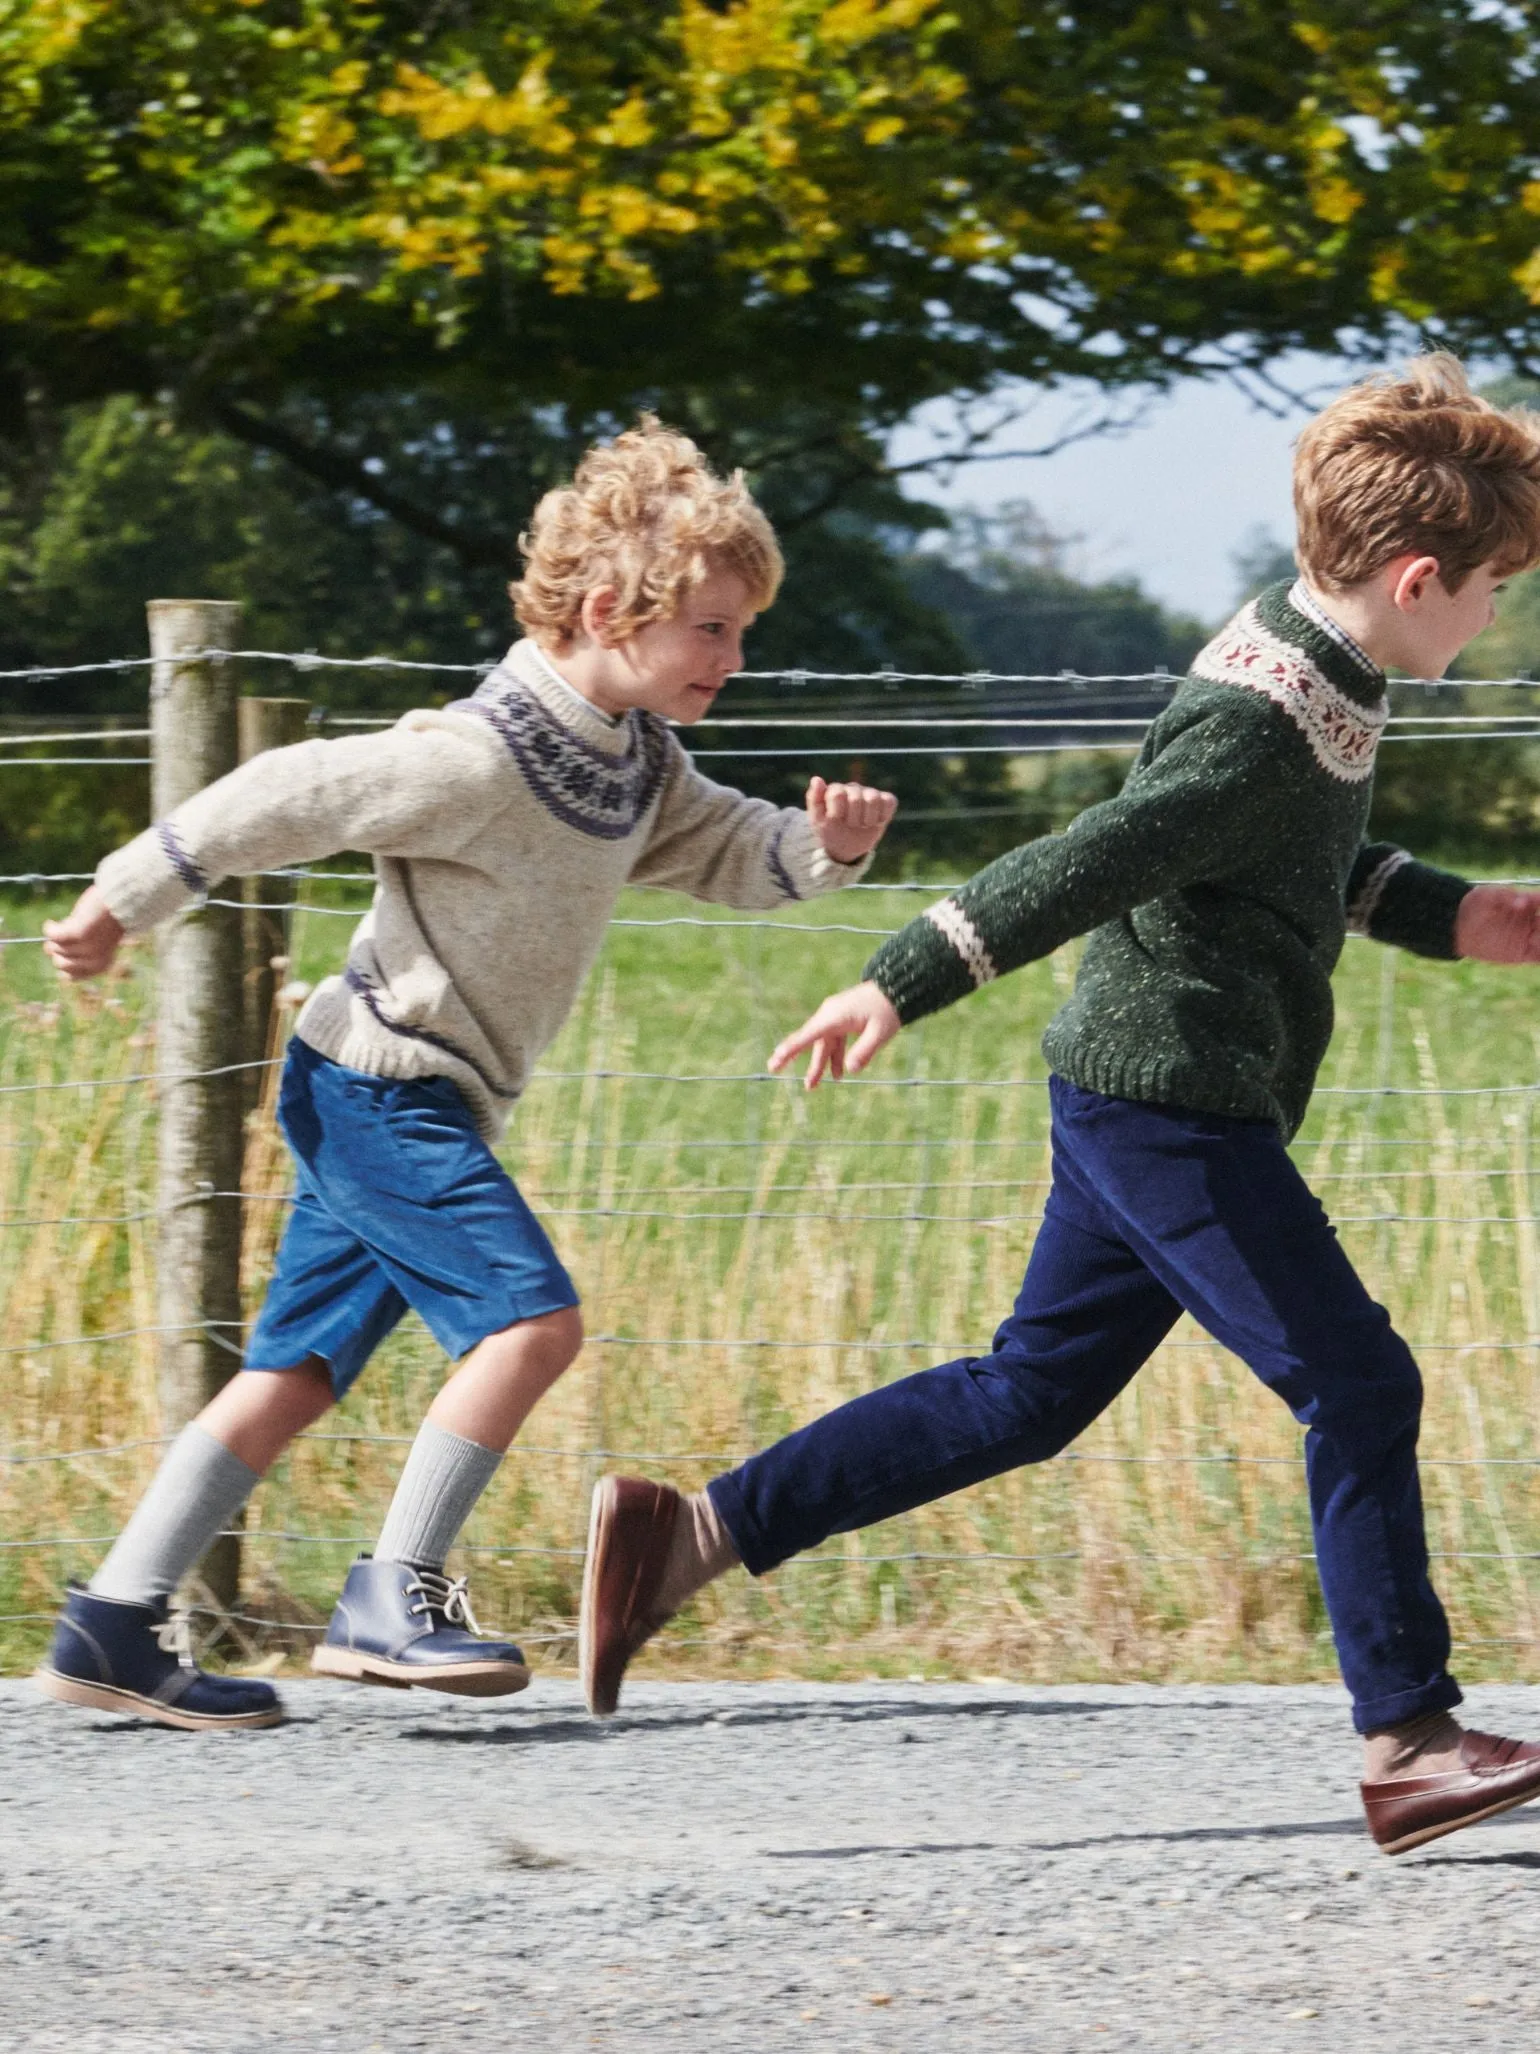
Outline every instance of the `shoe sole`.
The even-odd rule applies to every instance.
[[[281,1705],[266,1711],[224,1715],[191,1713],[156,1699],[112,1686],[90,1683],[41,1667],[32,1678],[39,1691],[57,1701],[79,1707],[148,1718],[167,1726],[183,1730],[211,1730],[268,1728],[282,1723],[284,1715]]]
[[[403,1689],[421,1687],[449,1694],[471,1697],[495,1697],[518,1693],[530,1684],[531,1672],[527,1667],[511,1664],[467,1663],[446,1664],[431,1670],[324,1644],[313,1651],[311,1665],[313,1672],[337,1679]]]
[[[1387,1855],[1401,1854],[1475,1824],[1533,1802],[1540,1797],[1540,1787],[1498,1802],[1454,1820],[1428,1827],[1390,1842],[1379,1843],[1380,1851]]]
[[[592,1717],[603,1718],[612,1717],[619,1704],[601,1709],[596,1700],[597,1677],[595,1671],[597,1656],[594,1632],[601,1552],[608,1542],[616,1492],[614,1478],[605,1477],[596,1482],[592,1496],[579,1616],[578,1657],[581,1683],[587,1707]]]

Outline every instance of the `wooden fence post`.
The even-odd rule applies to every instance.
[[[242,917],[242,998],[244,1062],[260,1065],[269,1054],[275,996],[287,973],[292,909],[298,893],[288,878],[261,877],[244,880],[242,893],[247,905]],[[310,706],[304,699],[245,696],[238,698],[238,755],[242,764],[262,752],[305,740]],[[259,1102],[265,1073],[260,1067],[242,1071],[242,1106],[248,1115]]]
[[[174,1433],[199,1412],[239,1364],[242,1338],[240,1293],[242,1121],[241,1071],[243,1049],[241,915],[235,908],[199,905],[180,914],[158,931],[157,1071],[161,1074],[159,1123],[158,1382],[162,1432]],[[161,821],[180,803],[235,767],[237,760],[236,678],[232,664],[196,658],[200,650],[237,646],[242,610],[235,602],[158,600],[147,606],[153,664],[150,707],[153,817]],[[231,1536],[215,1542],[198,1572],[219,1605],[233,1608],[239,1588],[240,1540]]]

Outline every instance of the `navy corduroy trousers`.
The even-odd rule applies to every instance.
[[[1416,1453],[1422,1382],[1409,1350],[1357,1275],[1273,1125],[1101,1096],[1053,1078],[1053,1184],[1019,1298],[986,1356],[953,1361],[860,1396],[711,1482],[709,1492],[745,1564],[756,1576],[836,1533],[862,1528],[1007,1470],[1057,1455],[1107,1407],[1186,1310],[1281,1397],[1305,1429],[1305,1459],[1320,1579],[1358,1731],[1368,1732],[1458,1704],[1446,1618],[1430,1581]]]

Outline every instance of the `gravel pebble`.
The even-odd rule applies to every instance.
[[[1356,1797],[1357,1752],[1340,1693],[1326,1688],[877,1685],[634,1685],[612,1724],[589,1722],[572,1686],[546,1681],[498,1705],[317,1683],[286,1684],[290,1722],[273,1732],[192,1736],[50,1705],[22,1681],[0,1685],[0,2047],[36,2054],[394,2054],[644,2047],[704,2054],[830,2049],[848,2054],[1079,2054],[1082,2049],[1436,2054],[1537,2045],[1540,2004],[1532,1963],[1540,1882],[1540,1805],[1392,1863],[1367,1840]],[[1468,1709],[1485,1729],[1540,1734],[1540,1688],[1490,1687]]]

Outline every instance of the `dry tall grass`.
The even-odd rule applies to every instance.
[[[482,1617],[517,1628],[552,1667],[567,1662],[589,1483],[601,1467],[622,1465],[692,1484],[786,1428],[887,1377],[984,1344],[1016,1292],[1046,1185],[1046,1110],[1037,1034],[1072,976],[1067,953],[904,1035],[874,1080],[809,1097],[760,1075],[766,1045],[824,991],[857,975],[869,941],[738,926],[616,930],[581,1005],[514,1123],[507,1156],[582,1286],[594,1340],[515,1450],[467,1535]],[[646,1657],[657,1668],[803,1674],[998,1673],[1024,1678],[1330,1677],[1335,1671],[1313,1569],[1296,1427],[1235,1359],[1184,1327],[1072,1454],[835,1543],[759,1584],[729,1578]],[[1540,1249],[1534,1222],[1531,982],[1521,973],[1432,964],[1353,944],[1339,976],[1340,1030],[1298,1159],[1339,1220],[1347,1247],[1419,1349],[1430,1391],[1423,1443],[1431,1529],[1466,1674],[1527,1675],[1536,1622]],[[153,1089],[124,1080],[152,1068],[148,950],[101,992],[56,993],[32,949],[5,950],[0,1085],[96,1079],[96,1089],[0,1093],[0,1389],[0,1519],[0,1612],[11,1666],[33,1657],[64,1575],[89,1569],[156,1460],[153,1382]],[[412,1322],[389,1343],[331,1425],[300,1444],[253,1501],[244,1610],[253,1619],[320,1622],[354,1547],[369,1543],[443,1360]],[[250,1130],[248,1256],[254,1302],[281,1222],[285,1161],[265,1110]],[[868,892],[794,914],[789,924],[895,925],[923,900]],[[311,977],[337,956],[347,924],[320,912],[302,917],[295,952]],[[305,1644],[303,1633],[248,1626],[250,1653]],[[641,920],[701,910],[638,894],[625,911]],[[31,903],[14,909],[7,931],[37,931]]]

